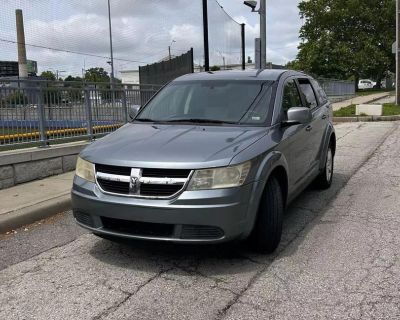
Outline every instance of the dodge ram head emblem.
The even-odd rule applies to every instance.
[[[131,171],[129,189],[129,193],[132,194],[139,194],[140,192],[140,186],[141,170],[136,168],[132,168]]]

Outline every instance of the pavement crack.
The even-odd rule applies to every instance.
[[[93,318],[93,320],[98,320],[102,319],[118,309],[120,307],[127,301],[132,297],[135,295],[143,288],[154,280],[158,278],[163,274],[173,269],[174,268],[170,268],[162,270],[161,270],[151,277],[146,281],[137,287],[137,289],[132,292],[127,292],[120,289],[116,289],[122,293],[125,294],[125,297],[106,309],[98,315]]]

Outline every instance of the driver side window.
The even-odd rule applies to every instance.
[[[302,105],[301,97],[300,97],[296,84],[294,80],[290,80],[285,84],[282,101],[282,109],[284,118],[286,118],[288,109],[289,109],[293,107],[301,107]]]

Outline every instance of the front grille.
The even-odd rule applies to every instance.
[[[190,225],[182,225],[181,239],[217,239],[222,238],[224,234],[223,230],[217,227],[210,226]]]
[[[157,237],[172,237],[174,229],[174,224],[167,224],[153,223],[132,221],[112,218],[105,217],[101,217],[103,228],[110,231],[114,231],[132,235],[140,236]]]
[[[129,176],[131,172],[131,168],[129,167],[112,166],[108,165],[96,164],[96,171],[97,171],[110,174],[123,175]]]
[[[93,220],[91,216],[88,214],[78,211],[74,211],[73,214],[76,220],[80,223],[87,226],[92,227],[94,226]]]
[[[102,189],[105,191],[113,193],[129,195],[129,183],[122,182],[116,181],[112,181],[101,179],[98,178],[97,180]]]
[[[182,190],[186,182],[189,178],[191,170],[189,169],[173,169],[145,168],[140,170],[139,186],[130,191],[130,182],[129,182],[132,168],[128,167],[124,167],[96,164],[97,181],[102,190],[110,193],[140,197],[148,197],[167,198],[172,196]],[[171,183],[171,179],[178,179]],[[109,176],[104,177],[104,173]],[[154,178],[152,180],[145,178]],[[153,181],[158,178],[158,181]]]
[[[186,178],[190,175],[190,170],[174,169],[159,169],[145,168],[144,167],[142,176],[147,177],[158,177],[179,178]]]
[[[148,184],[141,184],[140,194],[144,196],[169,196],[174,194],[178,192],[182,187],[182,185],[168,185]]]

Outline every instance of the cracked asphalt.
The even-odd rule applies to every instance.
[[[114,243],[96,237],[75,226],[69,212],[20,230],[15,234],[0,237],[0,319],[396,319],[400,318],[400,197],[400,123],[349,123],[336,126],[338,138],[334,182],[331,189],[322,192],[309,188],[291,205],[285,217],[282,243],[273,255],[256,254],[242,242],[216,246],[176,246],[168,244],[134,242]]]

